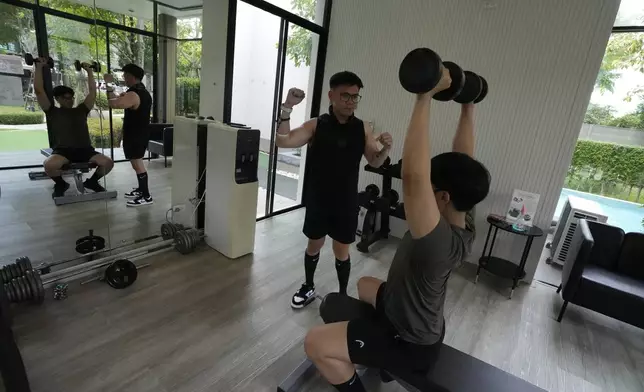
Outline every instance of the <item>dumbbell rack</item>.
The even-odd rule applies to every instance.
[[[378,174],[383,177],[381,195],[384,195],[374,200],[367,202],[369,203],[360,202],[360,206],[370,209],[374,209],[380,213],[380,229],[374,232],[365,239],[359,242],[356,246],[359,251],[365,253],[369,252],[369,246],[381,239],[387,239],[390,231],[390,216],[394,216],[401,219],[405,219],[404,213],[400,214],[396,209],[391,207],[391,204],[387,196],[392,188],[392,179],[396,178],[400,179],[400,169],[399,165],[394,165],[385,167],[375,168],[369,165],[365,165],[364,170],[370,172]]]

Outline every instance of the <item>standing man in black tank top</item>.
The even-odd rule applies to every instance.
[[[308,144],[307,174],[305,198],[306,214],[303,231],[309,240],[305,254],[305,282],[292,298],[291,307],[298,309],[308,305],[315,297],[314,275],[319,258],[319,254],[328,234],[333,240],[333,249],[340,293],[346,294],[350,271],[349,245],[354,242],[357,225],[358,205],[358,183],[361,159],[363,154],[371,166],[378,167],[382,165],[392,145],[392,136],[386,132],[375,138],[371,127],[353,115],[361,98],[359,93],[363,85],[359,77],[352,72],[344,71],[331,76],[328,95],[331,105],[328,113],[312,119],[291,131],[289,120],[293,107],[304,99],[304,91],[294,88],[290,89],[286,100],[283,104],[277,134],[277,146],[283,148],[296,148]]]
[[[150,115],[152,104],[152,98],[142,81],[144,74],[144,70],[135,64],[126,64],[122,70],[125,83],[128,88],[127,92],[117,97],[114,93],[113,87],[108,87],[109,106],[114,109],[124,109],[123,130],[123,148],[125,157],[129,160],[137,175],[138,187],[129,192],[125,193],[125,197],[129,199],[126,206],[135,207],[152,204],[153,200],[149,192],[148,183],[148,177],[143,160],[149,141],[149,133]],[[103,77],[106,83],[113,83],[114,79],[111,74],[107,74]]]

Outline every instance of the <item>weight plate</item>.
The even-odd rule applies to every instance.
[[[389,204],[391,207],[395,207],[398,204],[399,200],[399,195],[397,191],[393,189],[391,189],[388,191],[387,198],[389,200]]]
[[[26,285],[25,285],[23,280],[22,277],[19,277],[15,279],[21,291],[22,295],[22,302],[27,301],[29,298],[29,293],[28,293]]]
[[[461,93],[465,83],[465,75],[461,67],[454,63],[448,61],[444,61],[443,66],[449,70],[452,81],[450,87],[434,95],[433,98],[440,101],[448,101],[452,100]]]
[[[23,295],[22,290],[19,284],[16,279],[12,279],[11,286],[12,284],[14,291],[15,289],[16,297],[16,302],[22,302],[23,300]]]
[[[17,258],[15,262],[16,267],[20,277],[21,276],[22,276],[24,272],[23,269],[21,261],[22,261],[21,258]]]
[[[129,286],[135,282],[138,276],[138,272],[135,264],[125,258],[114,262],[105,270],[105,281],[112,287],[116,289],[123,289]]]
[[[12,293],[12,302],[16,303],[19,302],[18,294],[18,290],[17,289],[14,285],[12,281],[11,283],[9,283],[10,290]]]
[[[456,97],[454,99],[455,102],[462,104],[472,103],[481,93],[482,89],[482,83],[481,79],[478,75],[473,72],[469,71],[464,71],[465,77],[465,83],[463,88],[460,94]]]
[[[11,291],[10,285],[5,283],[3,286],[4,291],[6,294],[9,301],[9,302],[13,302],[13,294]]]
[[[403,88],[408,91],[416,94],[428,92],[438,84],[441,76],[441,59],[439,55],[427,48],[417,48],[408,53],[400,64],[399,71],[399,81]]]
[[[34,271],[33,276],[35,279],[37,287],[37,294],[36,303],[40,304],[44,301],[45,295],[45,290],[39,273]]]
[[[18,279],[24,290],[25,294],[25,300],[27,301],[32,300],[33,296],[32,294],[31,287],[26,277],[22,276],[18,278]]]
[[[487,96],[488,90],[488,86],[487,82],[484,77],[479,76],[481,80],[482,84],[482,88],[481,92],[478,97],[474,100],[475,105],[476,104],[480,102]]]
[[[0,286],[0,305],[1,313],[0,317],[8,321],[11,323],[10,303],[10,299],[9,299],[5,289],[3,284],[3,286]]]
[[[31,300],[33,302],[37,302],[38,298],[38,290],[36,281],[33,275],[32,271],[28,271],[25,276],[25,278],[27,281],[31,290],[32,295]]]
[[[23,272],[23,274],[27,271],[28,271],[33,269],[30,259],[27,257],[22,257],[18,259],[20,260],[19,264],[21,264]]]
[[[380,190],[378,186],[374,184],[369,184],[365,189],[365,190],[369,196],[370,195],[372,198],[373,199],[377,198],[380,194]]]
[[[9,268],[11,272],[11,278],[13,279],[19,277],[20,275],[19,271],[18,271],[16,266],[13,262],[12,264],[9,264]]]
[[[163,223],[161,226],[161,233],[162,237],[164,240],[168,240],[174,238],[174,233],[175,235],[176,230],[173,224],[171,223]]]
[[[188,244],[188,240],[186,231],[180,231],[175,234],[175,249],[180,252],[180,253],[185,255],[185,254],[189,253]]]
[[[0,278],[2,282],[0,283],[5,283],[9,281],[9,280],[6,275],[5,268],[6,267],[0,267]]]

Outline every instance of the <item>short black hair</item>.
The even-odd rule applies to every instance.
[[[363,88],[363,84],[361,80],[355,73],[348,71],[343,71],[335,74],[330,78],[329,83],[331,90],[339,86],[344,85],[353,86],[357,86],[361,89]]]
[[[122,72],[131,74],[132,75],[138,80],[142,80],[145,74],[144,70],[140,67],[134,64],[129,63],[131,64],[127,64],[122,68]]]
[[[466,154],[457,152],[448,152],[433,157],[431,161],[431,181],[436,191],[444,191],[448,193],[454,207],[457,211],[466,212],[470,210],[487,196],[489,191],[491,178],[490,174],[487,168],[480,162]]]
[[[53,97],[57,97],[62,96],[67,94],[74,95],[74,91],[72,88],[62,85],[58,85],[60,86],[56,86],[53,90]]]

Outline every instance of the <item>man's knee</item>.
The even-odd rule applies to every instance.
[[[323,356],[322,349],[324,345],[322,341],[322,335],[321,326],[311,328],[305,337],[304,342],[304,346],[305,352],[308,357],[313,360],[317,358],[321,358]]]
[[[64,164],[64,160],[63,159],[59,159],[56,157],[49,157],[44,161],[43,165],[46,172],[53,172],[61,169]]]
[[[345,260],[349,257],[350,245],[351,244],[345,244],[334,240],[333,243],[333,249],[335,257],[339,260]]]
[[[307,249],[307,253],[312,256],[318,254],[323,246],[325,242],[325,237],[321,237],[323,238],[315,239],[310,239],[308,240]]]

